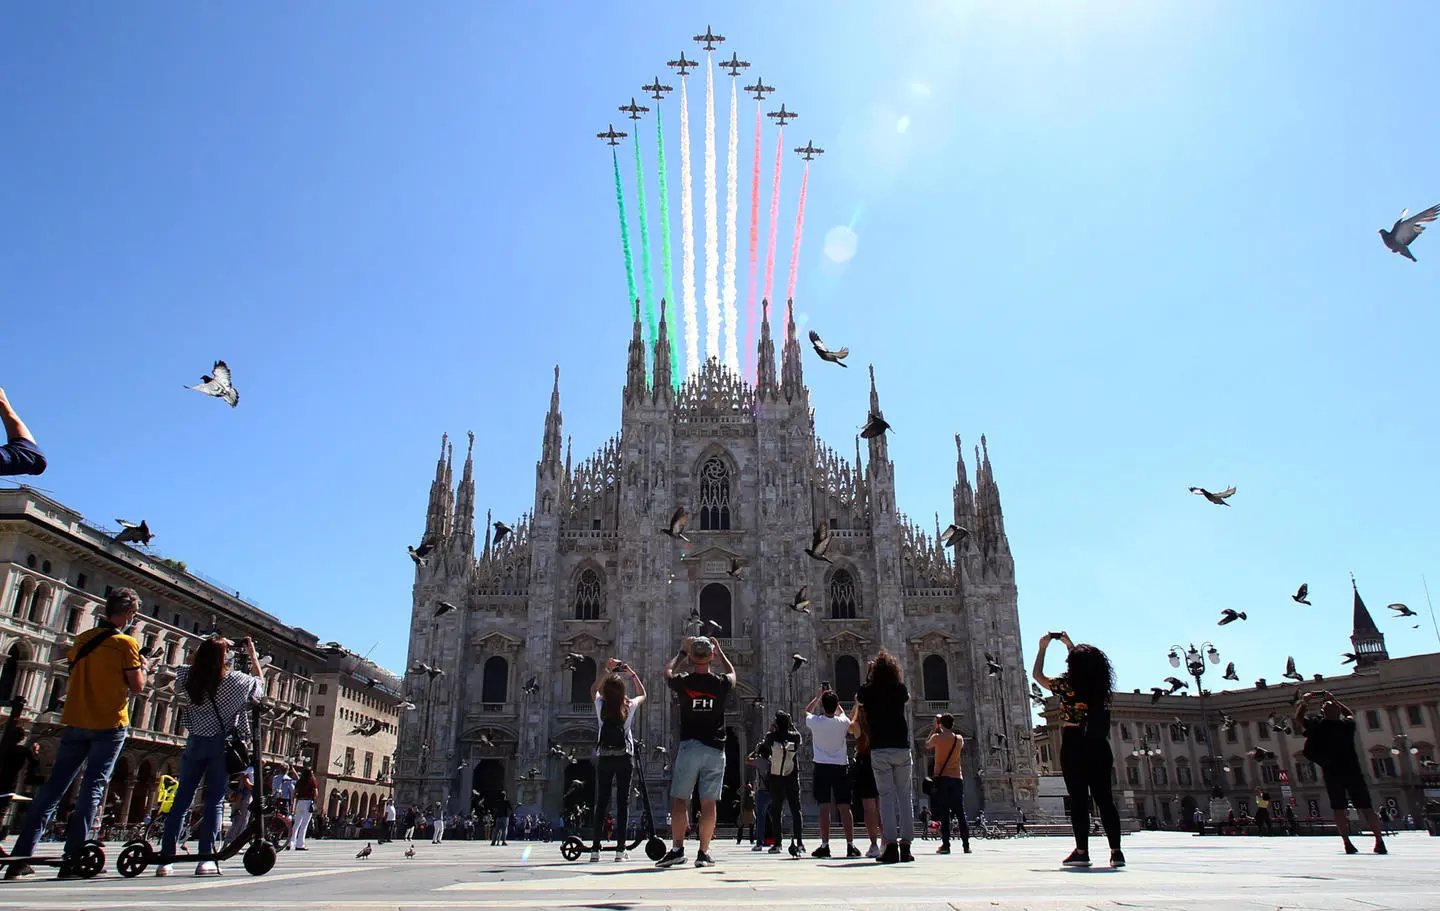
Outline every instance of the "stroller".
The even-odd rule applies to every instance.
[[[638,788],[641,801],[641,827],[637,839],[625,846],[631,851],[644,842],[647,857],[653,861],[658,861],[665,856],[666,850],[665,842],[657,836],[651,804],[644,771],[644,743],[637,740],[632,760],[636,782],[631,786]],[[587,842],[578,835],[570,835],[561,843],[561,854],[568,861],[577,861],[587,850]],[[625,844],[625,832],[616,832],[617,840],[621,844]]]

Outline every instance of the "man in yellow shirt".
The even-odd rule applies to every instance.
[[[32,804],[14,847],[14,857],[32,856],[39,834],[47,828],[61,800],[84,765],[85,772],[67,828],[64,856],[75,857],[86,841],[115,764],[128,734],[128,703],[131,695],[142,692],[153,666],[142,659],[137,641],[124,632],[133,622],[142,604],[139,594],[131,588],[115,589],[107,598],[104,617],[96,627],[79,635],[67,655],[72,670],[62,721],[64,727],[53,768]],[[35,872],[28,865],[11,865],[5,878],[12,879]],[[78,878],[66,863],[59,867],[59,879]]]

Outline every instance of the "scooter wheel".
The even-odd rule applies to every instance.
[[[271,870],[276,862],[277,854],[276,849],[270,843],[262,841],[253,844],[248,847],[243,858],[244,869],[253,876],[263,876]]]
[[[91,842],[86,842],[72,864],[72,868],[83,878],[87,879],[92,878],[103,871],[105,863],[105,854],[103,850],[98,844]]]
[[[144,842],[131,842],[122,849],[117,860],[117,872],[125,878],[134,878],[144,873],[150,864],[151,860],[151,850],[148,844]]]
[[[575,861],[579,859],[585,849],[583,843],[577,836],[568,836],[561,846],[561,852],[563,857],[568,861]]]
[[[646,843],[645,851],[648,858],[653,861],[658,861],[664,857],[666,853],[665,843],[661,838],[651,836]]]

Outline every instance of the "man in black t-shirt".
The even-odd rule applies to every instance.
[[[681,741],[675,753],[671,790],[672,848],[656,865],[663,868],[683,864],[685,860],[684,842],[688,823],[687,805],[692,792],[698,789],[700,799],[699,848],[694,862],[696,867],[714,865],[708,851],[716,823],[716,803],[722,792],[725,763],[725,703],[736,680],[734,669],[717,642],[705,637],[687,637],[677,655],[665,669],[667,684],[679,697]],[[693,665],[693,672],[679,672],[676,667],[687,657]],[[723,669],[718,674],[711,671],[712,659]]]
[[[1320,766],[1336,824],[1347,854],[1356,854],[1359,850],[1350,842],[1347,801],[1361,813],[1375,835],[1374,854],[1387,854],[1379,819],[1374,810],[1355,743],[1356,725],[1352,712],[1327,691],[1302,694],[1295,711],[1295,727],[1301,729],[1305,737],[1305,752],[1308,759]],[[1320,714],[1307,714],[1306,710],[1317,697],[1323,697]]]

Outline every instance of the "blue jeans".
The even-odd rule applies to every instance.
[[[671,797],[678,800],[690,800],[698,784],[700,800],[716,801],[721,797],[725,764],[725,752],[721,749],[717,749],[697,740],[682,740],[676,752],[672,774]]]
[[[160,854],[160,863],[170,863],[174,859],[179,832],[188,815],[198,786],[204,781],[204,814],[198,833],[198,850],[201,855],[215,854],[215,843],[219,834],[224,803],[229,779],[225,756],[225,734],[207,737],[190,734],[182,755],[178,787],[171,810],[167,817]]]
[[[85,772],[67,828],[64,852],[68,857],[78,854],[87,839],[114,767],[128,734],[128,728],[92,729],[64,727],[52,772],[33,801],[13,849],[13,856],[32,856],[40,833],[47,829],[61,800],[84,764]]]

